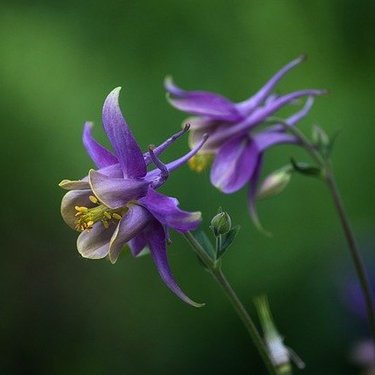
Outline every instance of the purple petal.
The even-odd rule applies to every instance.
[[[202,115],[219,120],[236,121],[240,120],[242,116],[234,104],[223,96],[211,92],[203,91],[184,91],[176,86],[170,77],[167,77],[165,81],[165,88],[170,95],[168,99],[171,104],[176,108],[185,112],[197,115]]]
[[[168,288],[174,293],[181,299],[185,302],[195,307],[200,307],[204,305],[200,304],[193,301],[188,297],[185,294],[175,281],[171,272],[168,262],[166,248],[166,242],[164,229],[160,223],[154,220],[154,223],[150,225],[147,232],[150,251],[155,264],[160,276]]]
[[[112,178],[122,178],[124,177],[123,174],[121,167],[119,163],[113,165],[99,169],[98,172]]]
[[[265,230],[261,224],[257,214],[256,207],[256,196],[258,184],[260,176],[261,169],[263,161],[263,154],[259,154],[257,161],[256,167],[252,176],[249,183],[248,196],[248,208],[250,216],[254,224],[257,228],[259,230],[265,234],[270,236],[270,233]]]
[[[307,115],[310,110],[311,109],[314,102],[314,97],[308,97],[305,104],[301,110],[297,112],[293,115],[289,117],[285,122],[291,126],[293,126],[294,125]]]
[[[178,208],[179,203],[177,199],[163,195],[150,188],[145,198],[140,199],[140,203],[144,205],[159,222],[178,231],[183,232],[194,230],[197,228],[201,220],[201,212],[190,212],[184,211]]]
[[[148,245],[148,243],[147,234],[143,231],[130,240],[128,244],[131,250],[133,256],[138,256]]]
[[[249,130],[262,123],[270,116],[287,104],[298,98],[305,96],[313,96],[322,95],[327,92],[323,90],[301,90],[280,97],[276,99],[269,104],[256,110],[249,116],[243,121],[230,127],[222,128],[218,131],[211,135],[209,140],[210,144],[219,144],[224,142],[230,137],[245,133]]]
[[[247,100],[241,103],[237,104],[237,107],[242,111],[247,113],[247,114],[251,113],[254,109],[263,103],[274,88],[284,75],[303,61],[305,60],[305,56],[302,56],[292,61],[279,70],[257,93]]]
[[[90,122],[86,122],[84,125],[83,138],[83,143],[89,155],[97,167],[101,168],[118,163],[117,159],[112,153],[97,142],[92,136],[91,131],[94,124]]]
[[[121,166],[123,172],[125,177],[135,177],[137,178],[145,176],[147,171],[142,152],[138,146],[121,112],[119,105],[119,98],[120,88],[116,88],[106,98],[103,108],[103,124],[106,132]]]
[[[309,97],[315,96],[322,95],[327,92],[323,90],[318,90],[313,89],[309,90],[302,90],[298,91],[285,95],[279,97],[264,107],[254,112],[252,116],[247,119],[249,124],[254,123],[249,127],[252,127],[264,121],[268,117],[277,111],[285,105],[299,98],[306,96],[311,96]]]
[[[231,193],[236,191],[243,187],[252,175],[257,164],[258,156],[258,150],[255,143],[247,136],[241,136],[228,141],[219,149],[211,169],[211,183],[225,193]]]
[[[109,252],[109,245],[115,226],[112,222],[107,230],[101,222],[96,222],[91,230],[84,230],[79,236],[77,240],[77,248],[79,252],[83,257],[93,259],[99,259],[103,258],[107,256]]]
[[[89,179],[91,188],[96,197],[105,205],[110,208],[114,209],[126,206],[129,201],[134,200],[146,195],[149,182],[142,180],[118,178],[112,178],[94,170],[90,170],[89,175]]]
[[[75,216],[77,212],[75,209],[75,206],[93,207],[93,203],[90,201],[89,197],[92,193],[90,188],[85,190],[72,190],[65,194],[62,200],[61,205],[61,214],[65,223],[69,225],[71,228],[75,229],[77,217]]]
[[[109,258],[112,263],[116,262],[124,245],[130,240],[141,232],[146,226],[150,221],[152,217],[148,211],[143,207],[135,204],[130,206],[128,211],[122,218],[119,223],[114,232],[110,242],[110,247]]]
[[[309,97],[306,102],[302,109],[286,119],[284,122],[290,126],[294,126],[295,125],[302,119],[306,116],[312,107],[312,106],[314,102],[314,98],[313,97]],[[279,131],[284,131],[285,127],[281,124],[277,124],[269,128],[270,130]]]
[[[290,134],[277,132],[268,131],[264,131],[259,133],[252,136],[252,138],[257,147],[257,149],[261,152],[272,146],[279,144],[294,144],[299,142],[296,136]]]

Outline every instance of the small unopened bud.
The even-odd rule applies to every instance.
[[[231,230],[232,225],[230,215],[226,212],[220,212],[216,215],[215,215],[211,221],[211,227],[213,231],[215,236],[223,235],[227,233]]]
[[[312,137],[313,143],[319,147],[325,147],[329,146],[330,142],[330,140],[328,136],[324,130],[318,126],[316,125],[314,125],[312,132]]]
[[[257,193],[257,199],[263,199],[271,197],[277,195],[283,191],[289,183],[291,179],[292,169],[289,165],[272,173],[266,177],[262,184]]]

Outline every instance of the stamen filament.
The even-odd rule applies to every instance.
[[[114,219],[118,221],[122,219],[122,215],[129,209],[127,207],[123,207],[119,209],[114,210],[109,208],[100,202],[98,198],[93,195],[89,195],[89,200],[97,206],[91,207],[90,208],[82,206],[75,206],[75,210],[77,211],[75,215],[77,217],[75,229],[79,231],[90,230],[96,222],[100,221],[107,230],[110,226],[110,222]]]

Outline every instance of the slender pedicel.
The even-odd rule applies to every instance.
[[[351,256],[360,284],[362,292],[364,297],[369,325],[375,351],[375,311],[371,288],[364,262],[349,219],[346,211],[338,188],[335,180],[330,158],[324,158],[316,148],[304,134],[298,129],[281,122],[286,129],[300,139],[302,145],[321,169],[321,174],[331,193],[338,216],[347,241]]]
[[[220,286],[232,305],[237,314],[242,321],[246,328],[264,363],[270,375],[279,375],[273,365],[272,360],[266,346],[259,333],[252,319],[222,271],[219,263],[214,263],[206,251],[190,232],[186,232],[184,236],[193,250],[198,256],[209,271],[215,280]]]

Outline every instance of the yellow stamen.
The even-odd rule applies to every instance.
[[[84,213],[88,211],[88,208],[87,207],[79,206],[75,206],[75,210],[79,212],[80,213]]]
[[[121,220],[122,218],[122,216],[116,213],[113,213],[112,216],[114,219]]]
[[[97,204],[99,202],[97,198],[95,196],[91,195],[90,194],[89,198],[92,203]]]
[[[89,208],[81,206],[75,206],[76,214],[76,222],[75,229],[79,231],[89,230],[93,228],[94,224],[99,221],[102,223],[105,229],[109,228],[110,224],[114,219],[121,220],[123,214],[127,213],[128,207],[124,207],[117,209],[111,209],[106,206],[99,201],[95,196],[91,195],[90,194],[89,198],[91,202],[97,204],[93,207]]]
[[[189,159],[188,164],[191,170],[196,171],[194,172],[201,173],[208,166],[212,159],[212,155],[210,154],[204,153],[200,154],[198,153],[191,158]]]

